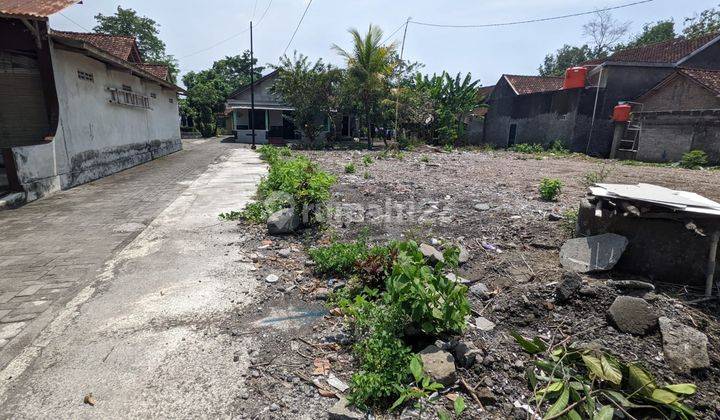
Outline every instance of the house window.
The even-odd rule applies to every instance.
[[[94,82],[94,75],[91,73],[86,72],[78,70],[77,72],[78,76],[79,79],[91,82]]]
[[[111,95],[109,102],[115,104],[126,106],[146,109],[150,109],[149,97],[145,96],[125,90],[123,85],[123,89],[107,88]]]
[[[128,85],[122,85],[122,90],[130,92],[132,92],[132,87]]]
[[[174,99],[173,98],[169,98],[169,103],[172,103],[170,104],[174,103]]]
[[[156,92],[155,94],[154,92],[150,94],[150,97],[154,99],[158,98],[157,97]]]

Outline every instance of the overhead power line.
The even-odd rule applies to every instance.
[[[72,23],[82,29],[87,32],[92,32],[92,31],[79,24],[79,23],[69,17],[63,13],[61,12],[59,12],[59,14]]]
[[[309,0],[309,1],[299,21],[297,26],[286,47],[282,55],[284,56],[292,43],[294,39],[294,38],[298,31],[306,15],[309,8],[312,3],[312,0]]]
[[[385,44],[397,33],[411,21],[409,20],[407,20],[404,22],[399,26],[389,35],[382,41],[382,44]]]
[[[599,12],[610,11],[652,2],[655,0],[643,0],[616,6],[610,7],[583,12],[551,17],[533,19],[517,21],[482,24],[465,24],[461,25],[451,24],[442,24],[426,22],[422,22],[411,20],[410,23],[424,26],[446,28],[478,28],[497,27],[508,26],[549,21],[558,20],[575,17],[593,14]]]
[[[246,29],[217,42],[209,46],[186,55],[179,57],[179,59],[189,58],[190,57],[210,50],[242,35],[250,31],[249,27]],[[258,20],[254,25],[256,29],[264,19],[272,4],[273,0],[269,0],[268,4],[260,18]]]

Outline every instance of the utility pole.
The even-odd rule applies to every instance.
[[[399,92],[400,86],[398,86],[398,90],[396,94],[395,125],[394,130],[395,142],[398,143],[399,136],[398,133],[399,105]],[[406,21],[404,31],[402,43],[401,48],[400,57],[401,67],[403,58],[405,43],[408,27],[411,17],[408,17]]]
[[[250,115],[251,131],[252,143],[251,148],[256,149],[255,117],[255,110],[254,87],[254,61],[253,38],[253,31],[252,20],[250,23],[250,78],[251,82],[250,86],[251,100],[251,111]]]

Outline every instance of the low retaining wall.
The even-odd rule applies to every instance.
[[[615,215],[603,209],[602,217],[595,217],[595,207],[585,199],[579,208],[578,223],[579,235],[588,236],[606,233],[614,233],[625,236],[630,242],[615,268],[616,271],[643,276],[657,283],[666,283],[691,286],[696,293],[704,290],[707,263],[712,232],[720,228],[720,221],[716,219],[692,219],[696,226],[704,231],[707,236],[702,236],[686,228],[686,223],[690,221]],[[715,279],[719,277],[720,270],[716,270]]]
[[[701,150],[707,153],[710,162],[715,163],[720,162],[720,110],[698,110],[694,111],[663,111],[634,113],[633,117],[643,124],[636,158],[641,161],[658,162],[676,162],[681,160],[683,154],[693,150]]]

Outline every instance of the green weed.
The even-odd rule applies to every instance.
[[[561,181],[557,179],[549,178],[543,178],[540,183],[539,190],[541,198],[546,201],[555,201],[561,192],[562,186],[563,185]]]

